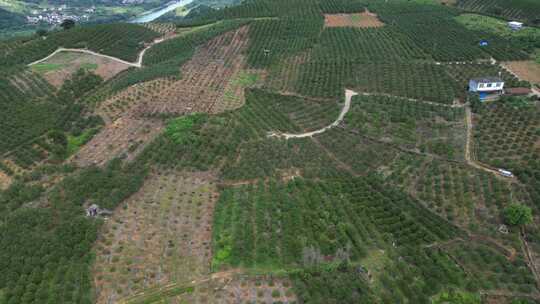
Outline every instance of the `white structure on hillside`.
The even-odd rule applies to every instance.
[[[512,29],[514,30],[518,30],[522,28],[523,27],[523,23],[515,21],[510,21],[512,22],[508,22],[508,26]]]
[[[483,77],[479,78],[474,78],[469,81],[469,92],[479,93],[480,99],[483,100],[491,96],[495,95],[497,96],[503,93],[504,81],[499,77]]]

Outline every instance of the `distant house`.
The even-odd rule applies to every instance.
[[[474,78],[469,81],[469,92],[478,93],[481,100],[485,100],[491,97],[497,97],[503,93],[504,82],[501,78],[497,77],[482,77],[480,78]]]
[[[519,30],[523,27],[523,23],[514,21],[510,21],[512,22],[508,22],[508,25],[511,29],[515,30]]]

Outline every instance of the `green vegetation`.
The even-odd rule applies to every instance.
[[[201,9],[180,21],[178,35],[147,50],[141,68],[129,68],[106,82],[94,74],[95,64],[86,64],[59,88],[51,87],[41,74],[61,68],[50,63],[24,67],[61,46],[85,48],[131,61],[159,34],[143,26],[128,24],[80,26],[39,37],[12,39],[0,43],[0,186],[10,185],[0,193],[0,304],[35,303],[91,303],[97,299],[92,285],[126,279],[111,287],[128,286],[124,292],[111,292],[131,303],[186,301],[211,302],[217,289],[208,280],[211,271],[229,271],[218,275],[229,284],[238,272],[248,277],[239,288],[249,286],[252,273],[281,278],[269,281],[270,292],[255,292],[257,301],[293,299],[299,303],[480,303],[480,295],[535,296],[538,292],[536,276],[528,265],[536,262],[540,245],[537,212],[540,208],[538,101],[527,98],[503,97],[500,101],[481,103],[466,95],[469,78],[501,75],[508,87],[531,86],[487,60],[528,60],[535,47],[535,31],[509,32],[491,18],[474,16],[435,1],[377,0],[252,0],[220,9]],[[150,209],[158,213],[145,218],[149,226],[159,219],[158,239],[165,241],[166,251],[146,253],[155,267],[147,272],[121,255],[138,241],[150,243],[152,236],[126,233],[142,229],[133,222]],[[367,8],[385,24],[376,28],[330,27],[322,14],[360,13]],[[102,100],[140,83],[125,100],[137,105],[113,117],[100,118]],[[182,284],[181,276],[169,275],[162,256],[181,268],[193,261],[185,258],[184,251],[203,256],[204,266],[190,265],[196,284]],[[285,139],[281,134],[316,131],[333,123],[342,111],[345,88],[358,91],[341,123],[311,137]],[[120,206],[126,218],[113,217],[107,222],[112,229],[101,239],[102,218],[85,216],[85,208],[94,203],[111,211]],[[97,166],[75,167],[87,150],[113,154]],[[227,84],[214,86],[211,70],[203,81],[195,76],[197,64],[216,68]],[[470,100],[473,111],[470,162],[465,154],[467,139],[466,100]],[[169,111],[167,100],[153,100],[141,89],[147,85],[177,106],[187,104],[180,112]],[[216,92],[208,111],[197,104],[209,89]],[[113,267],[96,266],[93,251],[103,255],[98,261],[117,259]],[[232,97],[239,107],[225,112],[215,111]],[[169,86],[184,76],[186,85],[171,95]],[[513,179],[493,174],[497,168],[511,170]],[[217,39],[226,46],[227,54],[210,47]],[[118,245],[108,252],[107,240],[120,235]],[[123,110],[125,105],[108,98],[106,106]],[[531,12],[520,13],[501,10],[502,15],[515,14],[526,20]],[[156,106],[163,115],[147,115],[146,108]],[[129,197],[136,197],[137,210],[124,201]],[[150,285],[142,297],[128,297]],[[230,302],[239,300],[226,286]],[[522,227],[505,231],[503,223]],[[479,46],[481,38],[491,41],[488,47]],[[107,149],[98,150],[104,137]],[[182,205],[171,204],[182,196]],[[230,56],[241,51],[241,59]]]
[[[246,23],[248,21],[240,20],[230,21],[220,22],[201,30],[190,32],[177,38],[171,39],[157,45],[149,50],[145,55],[143,62],[146,65],[160,65],[164,66],[171,65],[178,67],[191,57],[196,47],[213,38],[228,31],[235,29]]]
[[[91,247],[97,236],[97,232],[100,222],[85,217],[82,205],[88,201],[96,202],[107,208],[113,208],[139,187],[144,178],[144,171],[136,167],[123,168],[117,160],[104,169],[88,168],[73,176],[68,177],[46,194],[51,207],[45,208],[20,208],[4,214],[0,230],[0,265],[5,273],[0,278],[0,288],[4,289],[6,299],[10,303],[23,299],[48,303],[62,303],[73,301],[80,303],[92,303],[91,291],[92,281],[89,275],[89,269],[92,260]],[[10,188],[9,192],[20,204],[35,199],[37,189],[23,189],[17,190]]]
[[[222,254],[213,263],[217,270],[223,265],[250,267],[283,267],[288,265],[305,266],[319,263],[328,256],[338,260],[357,260],[365,256],[368,248],[380,242],[389,241],[400,244],[420,244],[448,238],[456,234],[456,229],[440,221],[423,216],[428,212],[414,201],[398,192],[386,191],[377,185],[377,181],[373,177],[369,179],[354,179],[344,183],[337,182],[318,183],[307,180],[297,179],[287,184],[282,184],[272,180],[266,185],[247,186],[228,189],[223,193],[214,217],[214,247],[217,253],[231,251],[229,255]]]
[[[463,136],[464,130],[464,114],[462,108],[452,108],[422,103],[399,98],[374,95],[376,96],[357,96],[353,98],[353,106],[346,118],[347,125],[363,135],[395,144],[407,149],[417,149],[426,153],[432,153],[450,159],[461,159],[463,154],[464,140]]]
[[[68,135],[67,140],[66,153],[68,156],[72,155],[77,152],[78,149],[89,141],[99,130],[98,128],[92,128],[84,131],[80,134],[75,136],[76,135]]]
[[[85,64],[81,64],[80,68],[82,69],[89,70],[94,70],[98,68],[98,65],[94,63],[83,63]]]
[[[191,132],[195,124],[199,124],[204,121],[205,117],[201,115],[191,115],[193,116],[182,117],[171,120],[167,125],[165,133],[175,144],[183,145],[181,144],[189,144],[189,142],[193,140],[193,135]]]
[[[451,290],[452,291],[446,292],[446,291],[436,296],[432,303],[436,304],[480,304],[481,302],[480,296],[470,293]]]
[[[540,29],[535,27],[526,27],[517,31],[511,29],[508,25],[506,21],[499,19],[487,16],[472,14],[463,14],[456,17],[457,21],[472,30],[486,32],[509,39],[512,43],[520,45],[522,48],[531,52],[536,48],[540,48]]]
[[[144,44],[152,41],[160,35],[141,25],[120,23],[118,24],[109,24],[90,26],[77,26],[69,30],[52,32],[47,35],[46,40],[39,37],[28,38],[25,43],[17,43],[16,40],[9,46],[9,50],[0,56],[0,66],[11,66],[19,64],[27,64],[45,57],[60,47],[73,48],[86,48],[104,54],[120,58],[129,61],[135,61],[140,51],[144,48]]]
[[[39,64],[33,65],[32,68],[35,72],[40,73],[44,73],[61,69],[63,68],[63,65],[59,64],[49,63],[41,63]]]
[[[507,19],[517,19],[525,21],[535,25],[540,25],[540,3],[534,0],[517,0],[510,2],[503,0],[458,0],[458,6],[463,9],[480,12],[480,13],[503,17]]]
[[[66,142],[61,143],[50,136],[44,136],[49,130],[59,130],[63,137],[63,132],[77,134],[82,130],[95,127],[102,124],[101,118],[94,115],[88,115],[84,105],[80,103],[84,94],[98,87],[102,82],[101,78],[84,70],[80,70],[71,79],[66,81],[60,90],[55,92],[39,75],[23,72],[7,76],[4,82],[9,93],[13,94],[19,92],[13,81],[23,79],[25,84],[34,87],[33,95],[24,94],[16,95],[7,95],[1,104],[5,107],[1,115],[2,120],[0,124],[4,131],[0,135],[1,148],[0,152],[9,157],[19,166],[27,168],[48,158],[49,151],[53,160],[60,161],[67,157],[73,147]]]
[[[505,168],[516,174],[527,185],[531,200],[536,206],[540,206],[540,180],[538,176],[540,165],[536,144],[540,135],[537,130],[540,112],[535,103],[515,97],[503,99],[486,107],[483,107],[478,116],[478,124],[475,130],[475,149],[478,159],[483,162],[499,168]]]
[[[528,207],[524,205],[518,204],[511,204],[503,210],[504,219],[509,225],[516,226],[523,226],[531,223],[533,219],[532,210]]]

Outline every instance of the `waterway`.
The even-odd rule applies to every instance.
[[[181,0],[179,1],[174,1],[170,2],[165,6],[161,8],[155,9],[144,13],[130,21],[130,22],[135,23],[143,23],[150,22],[164,15],[165,14],[174,10],[177,8],[184,6],[194,1],[195,0]]]

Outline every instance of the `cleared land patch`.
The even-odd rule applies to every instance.
[[[168,79],[161,79],[133,86],[117,94],[103,104],[101,108],[111,116],[115,116],[123,112],[127,109],[131,109],[136,115],[145,116],[152,116],[165,114],[182,115],[187,113],[200,112],[215,113],[240,107],[243,103],[243,98],[230,98],[231,92],[237,93],[241,90],[230,91],[229,82],[236,80],[244,64],[242,53],[247,48],[247,41],[248,27],[243,27],[237,30],[229,32],[213,39],[198,49],[193,57],[181,67],[182,79],[178,80]]]
[[[325,14],[325,27],[357,27],[364,28],[377,27],[381,27],[385,24],[379,20],[376,14],[368,12],[362,12],[364,13],[344,14]]]
[[[212,175],[208,173],[191,173],[170,171],[166,172],[153,173],[137,194],[132,197],[117,209],[112,219],[105,224],[102,231],[102,237],[96,245],[96,261],[94,269],[94,277],[97,294],[97,303],[110,303],[150,288],[175,282],[187,282],[209,274],[211,254],[211,224],[214,206],[218,196]]]
[[[32,66],[31,69],[36,72],[42,74],[47,81],[56,87],[59,87],[77,71],[82,68],[93,71],[96,74],[107,80],[129,67],[128,65],[106,58],[84,53],[66,52],[60,52],[43,62]]]
[[[146,120],[129,117],[121,117],[113,123],[107,125],[72,157],[72,160],[80,166],[99,165],[103,165],[110,160],[121,155],[125,155],[128,160],[132,160],[143,149],[145,144],[159,134],[163,127],[162,122],[155,120]]]
[[[529,82],[540,85],[540,63],[533,61],[511,61],[502,63],[502,65],[520,78]]]

